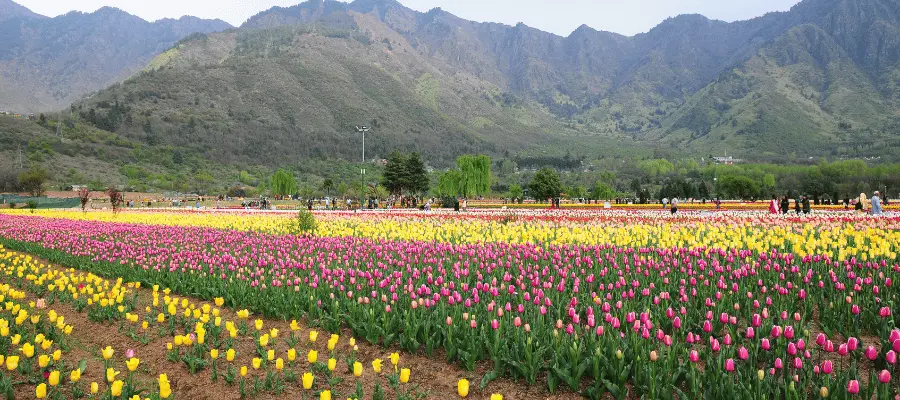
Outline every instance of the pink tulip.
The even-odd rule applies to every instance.
[[[827,360],[823,362],[822,367],[822,372],[827,375],[830,375],[833,371],[833,365],[832,361],[828,360]]]
[[[873,361],[878,357],[878,353],[876,349],[874,347],[870,345],[865,349],[864,353],[866,357],[867,358],[871,361]]]
[[[886,384],[890,382],[891,378],[890,372],[886,370],[883,370],[878,373],[878,379],[880,383]]]
[[[847,387],[847,391],[851,394],[856,394],[860,391],[859,382],[856,380],[850,380],[848,383]]]
[[[735,369],[735,361],[732,359],[730,358],[725,361],[725,370],[729,372],[733,372]]]
[[[689,360],[694,363],[697,363],[699,360],[699,353],[695,350],[691,350],[691,351],[689,354]]]
[[[776,369],[781,370],[783,367],[783,362],[781,358],[776,358],[775,363],[775,365],[774,363]]]

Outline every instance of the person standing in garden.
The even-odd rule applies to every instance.
[[[804,195],[803,198],[802,202],[803,212],[804,214],[808,214],[811,212],[811,208],[809,199],[807,195]]]
[[[672,215],[676,214],[678,210],[678,205],[679,201],[677,197],[673,197],[671,201],[671,210],[670,210]]]
[[[801,213],[802,197],[800,196],[798,196],[795,200],[794,206],[796,215],[800,215]]]
[[[867,200],[866,197],[864,193],[860,193],[859,197],[856,199],[856,203],[854,207],[855,210],[858,214],[865,213],[867,208],[866,205]]]
[[[769,213],[772,214],[776,215],[780,213],[780,205],[778,201],[777,196],[773,195],[769,205]]]
[[[882,206],[880,196],[880,192],[876,190],[871,198],[871,208],[873,216],[879,216],[883,214]]]
[[[783,215],[788,213],[789,209],[789,201],[788,196],[783,196],[781,199],[780,210]]]

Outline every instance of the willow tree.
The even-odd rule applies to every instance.
[[[483,195],[488,193],[490,189],[490,169],[491,161],[490,157],[483,155],[464,155],[457,158],[456,162],[457,166],[455,174],[448,175],[446,179],[456,176],[457,180],[455,195],[469,197]]]
[[[293,174],[283,169],[279,169],[270,179],[270,187],[274,196],[289,196],[294,194],[297,190],[297,184]]]

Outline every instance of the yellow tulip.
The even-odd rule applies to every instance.
[[[114,350],[110,347],[112,346],[107,346],[106,348],[102,350],[102,356],[105,360],[109,360],[114,354]]]
[[[38,360],[38,364],[40,368],[46,368],[50,361],[50,356],[46,355],[41,355]]]
[[[276,328],[272,328],[270,331],[269,336],[270,334],[271,338],[277,338],[279,333],[279,330]]]
[[[304,389],[308,390],[312,388],[314,380],[314,377],[312,373],[307,372],[303,374],[302,379],[302,385]]]
[[[256,319],[255,322],[255,327],[257,331],[258,331],[262,330],[263,326],[263,321],[260,319]]]
[[[267,334],[263,334],[265,335],[260,336],[259,340],[259,344],[261,347],[265,347],[268,346],[269,342],[269,335]]]
[[[32,358],[34,355],[35,349],[33,345],[29,343],[25,343],[20,349],[23,354],[27,358]]]
[[[60,372],[57,370],[51,371],[48,377],[48,382],[50,386],[55,386],[59,384],[60,380]]]
[[[235,350],[233,349],[228,349],[226,352],[226,360],[230,362],[233,361],[234,361],[235,355]]]
[[[92,382],[90,386],[90,390],[91,394],[97,394],[99,391],[99,384],[96,382]]]
[[[275,350],[273,349],[269,349],[267,352],[267,361],[273,361],[275,358]]]
[[[112,368],[111,367],[106,369],[106,376],[107,382],[113,382],[115,379],[120,373],[121,372],[116,371]]]
[[[240,376],[243,377],[247,375],[248,371],[248,370],[247,366],[241,366],[240,371]]]
[[[320,393],[320,400],[331,400],[331,393],[329,390],[325,390]]]
[[[356,378],[361,376],[363,372],[363,368],[361,363],[357,361],[353,365],[353,374]]]
[[[128,370],[132,372],[133,372],[138,368],[140,361],[138,358],[131,358],[125,362]]]
[[[329,371],[334,371],[336,367],[337,360],[333,358],[329,358],[327,365]]]
[[[170,397],[172,393],[171,386],[166,374],[161,374],[158,379],[160,390],[160,399],[166,399]]]
[[[293,348],[292,348],[287,351],[287,357],[289,361],[294,361],[296,358],[296,350]]]
[[[464,398],[468,396],[469,390],[469,381],[465,379],[460,379],[458,382],[457,387],[457,391],[459,396]]]
[[[36,388],[36,397],[39,399],[45,398],[47,394],[47,385],[44,383],[40,383]]]
[[[310,350],[307,357],[309,363],[311,363],[311,364],[316,362],[318,358],[318,354],[316,350]]]
[[[60,360],[62,355],[62,352],[59,348],[52,353],[52,357],[53,361],[58,361]]]
[[[409,381],[410,375],[411,372],[409,368],[404,368],[400,370],[400,382],[402,383],[406,383]]]
[[[214,297],[214,302],[217,307],[222,307],[224,304],[224,298],[220,297],[216,297],[215,299]]]
[[[210,358],[214,360],[218,358],[219,354],[219,350],[217,349],[211,349],[210,352]]]
[[[78,382],[80,380],[81,376],[81,371],[80,369],[76,369],[71,371],[70,376],[70,381],[74,382]]]
[[[275,361],[275,366],[276,370],[280,371],[284,369],[284,362],[282,358],[277,358]]]
[[[493,394],[490,396],[490,400],[503,400],[503,396],[500,394]]]
[[[376,360],[372,361],[372,367],[375,373],[380,373],[382,368],[382,360],[380,359],[374,359]]]
[[[389,358],[390,360],[392,365],[397,366],[399,362],[400,357],[398,353],[396,352],[389,354]]]
[[[318,332],[314,330],[309,332],[309,340],[311,343],[315,343],[318,337]]]
[[[111,385],[110,390],[112,396],[117,397],[121,395],[124,384],[124,382],[120,380],[114,380]]]
[[[257,370],[260,368],[262,361],[260,358],[253,358],[252,363],[252,365],[253,369]]]

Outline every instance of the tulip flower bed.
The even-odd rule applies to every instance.
[[[612,245],[623,248],[634,248],[743,249],[760,253],[776,250],[801,257],[818,254],[841,260],[857,257],[864,261],[877,257],[893,259],[900,244],[900,217],[876,218],[845,214],[827,214],[804,217],[783,216],[773,217],[763,213],[684,214],[674,217],[656,212],[597,212],[585,211],[525,212],[512,213],[484,212],[463,214],[394,212],[388,213],[321,213],[316,236],[365,238],[381,240],[463,243],[524,243],[566,245]],[[107,212],[90,212],[39,210],[36,215],[59,219],[215,228],[233,230],[261,232],[277,235],[288,234],[293,214],[279,214],[200,212],[123,212],[116,216]],[[32,215],[18,210],[14,215]]]
[[[289,323],[260,319],[244,309],[234,312],[222,307],[224,299],[215,297],[210,304],[186,297],[170,296],[171,289],[145,289],[138,283],[126,283],[122,280],[108,281],[92,274],[74,269],[61,269],[0,247],[0,274],[7,283],[0,285],[0,317],[1,349],[0,394],[3,398],[172,399],[203,399],[275,397],[327,399],[331,398],[422,399],[433,391],[421,386],[418,374],[439,382],[426,364],[425,370],[413,372],[411,363],[429,364],[415,358],[374,351],[352,337],[306,329],[296,321]],[[77,321],[79,329],[73,330],[71,320]],[[447,391],[450,385],[446,383],[440,390]],[[458,393],[454,379],[452,393]]]
[[[896,219],[847,218],[777,219],[731,217],[709,220],[687,218],[656,224],[642,216],[612,218],[593,226],[583,221],[536,221],[537,227],[558,233],[567,224],[618,229],[625,247],[613,236],[588,236],[604,243],[516,244],[511,241],[422,241],[387,239],[377,235],[306,237],[204,227],[216,215],[184,216],[203,219],[175,226],[0,215],[0,241],[9,247],[99,275],[170,288],[172,293],[219,301],[225,307],[250,310],[265,317],[290,320],[302,317],[332,333],[348,326],[353,336],[374,344],[442,358],[470,370],[490,364],[478,387],[502,376],[547,388],[550,392],[569,391],[588,396],[667,398],[680,397],[803,398],[829,394],[842,398],[894,398],[900,385],[896,360],[900,347],[900,332],[895,321],[900,292],[894,284],[900,273],[896,260],[898,237]],[[205,368],[212,367],[205,350],[172,348],[173,356]],[[147,312],[173,316],[185,312],[170,300]],[[254,336],[260,360],[268,358],[261,327]],[[425,223],[440,231],[444,224],[467,223],[441,217]],[[167,333],[185,332],[191,325],[177,320]],[[472,221],[502,230],[502,221]],[[389,218],[372,224],[414,224]],[[512,223],[528,230],[529,222]],[[124,221],[138,214],[121,214]]]

